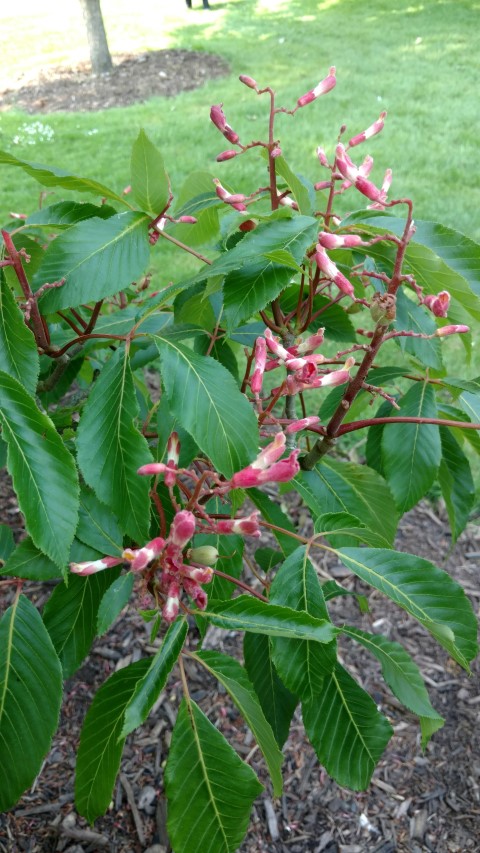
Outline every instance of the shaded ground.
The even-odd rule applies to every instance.
[[[200,86],[208,79],[226,75],[229,70],[228,65],[221,57],[207,53],[172,49],[133,55],[122,54],[114,57],[114,68],[109,74],[93,77],[87,62],[72,66],[53,66],[45,68],[29,79],[25,74],[10,80],[3,79],[4,90],[0,90],[0,111],[15,106],[30,114],[38,113],[94,111],[141,102],[155,96],[171,97],[182,91],[191,90]]]

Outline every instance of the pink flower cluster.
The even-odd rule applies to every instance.
[[[436,295],[428,295],[421,301],[435,316],[443,318],[447,317],[449,307],[451,298],[448,291],[442,291]]]

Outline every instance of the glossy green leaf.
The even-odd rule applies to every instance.
[[[234,853],[238,848],[247,829],[252,802],[263,789],[252,769],[240,759],[221,734],[210,722],[193,701],[188,704],[184,699],[178,714],[165,773],[165,784],[168,802],[168,832],[175,853],[195,853],[200,850],[210,853]]]
[[[43,619],[61,663],[65,680],[74,674],[88,653],[96,633],[97,617],[99,606],[105,592],[121,572],[118,566],[87,577],[73,575],[68,578],[68,587],[65,582],[60,583],[54,590],[43,610]]]
[[[127,605],[132,593],[135,577],[132,571],[119,576],[104,593],[99,605],[97,617],[97,627],[96,632],[98,636],[106,633],[122,610]]]
[[[188,632],[188,625],[186,619],[179,619],[170,626],[159,649],[150,661],[149,669],[137,683],[135,690],[125,709],[125,716],[121,736],[123,738],[136,728],[143,724],[164,687],[168,677],[180,654]]]
[[[49,290],[39,299],[39,306],[43,314],[102,299],[126,288],[144,272],[149,260],[148,217],[144,214],[136,212],[128,212],[115,215],[106,220],[97,218],[79,222],[59,235],[49,246],[33,280],[35,290],[46,282],[65,280],[64,285]]]
[[[267,258],[247,263],[239,269],[231,271],[224,280],[224,304],[226,323],[229,331],[234,329],[250,318],[253,314],[263,309],[278,296],[288,284],[293,274],[290,264],[286,266]]]
[[[5,565],[0,570],[0,575],[9,575],[20,578],[41,581],[61,577],[62,572],[57,563],[53,561],[39,550],[35,545],[30,537],[27,537],[19,543],[6,561]]]
[[[242,595],[232,600],[209,602],[207,610],[203,611],[195,611],[197,617],[206,618],[213,624],[226,629],[240,630],[286,638],[311,640],[321,643],[330,643],[340,631],[326,620],[314,617],[306,613],[300,613],[288,607],[270,604],[254,598],[248,595]]]
[[[309,640],[296,640],[274,637],[272,641],[272,654],[275,667],[282,681],[291,692],[302,699],[309,701],[321,691],[325,674],[332,673],[336,660],[336,641],[325,644],[316,643]],[[277,572],[270,591],[270,600],[273,605],[281,605],[323,620],[329,619],[321,587],[315,570],[309,559],[306,547],[302,545],[290,555]]]
[[[52,167],[21,160],[4,151],[0,151],[0,164],[18,167],[35,179],[43,186],[54,187],[60,187],[78,192],[86,192],[110,199],[122,204],[129,206],[125,198],[117,194],[99,182],[71,174],[63,170]]]
[[[20,382],[30,394],[35,395],[40,365],[37,348],[33,334],[25,323],[24,316],[17,304],[10,288],[5,279],[2,268],[0,270],[0,369]]]
[[[291,253],[283,249],[277,249],[270,252],[266,252],[263,256],[274,263],[282,265],[290,268],[301,274],[303,270],[295,260]]]
[[[79,520],[76,535],[78,539],[103,555],[117,556],[123,552],[123,541],[122,532],[117,520],[107,506],[99,501],[95,495],[82,485],[80,493]]]
[[[250,633],[245,633],[244,640],[244,652],[245,666],[249,677],[253,684],[264,714],[273,731],[277,744],[281,748],[287,739],[292,718],[299,699],[288,690],[280,679],[273,663],[271,651],[271,641],[268,636]]]
[[[380,591],[419,621],[463,668],[469,669],[468,663],[477,653],[477,624],[471,605],[462,588],[449,575],[426,560],[416,556],[391,550],[364,548],[342,548],[336,552],[343,564],[364,581]]]
[[[364,790],[368,785],[376,765],[394,731],[385,717],[378,711],[372,698],[361,688],[341,665],[337,664],[335,671],[331,675],[326,676],[321,694],[309,702],[304,702],[302,707],[305,729],[319,759],[329,774],[339,784],[355,790]]]
[[[156,335],[154,339],[160,353],[162,376],[169,402],[171,412],[192,436],[200,448],[212,461],[216,469],[227,477],[248,465],[257,454],[259,441],[257,421],[253,411],[245,396],[241,393],[232,376],[222,365],[208,357],[203,357],[167,338]]]
[[[143,129],[141,129],[132,147],[131,164],[131,184],[133,197],[141,209],[157,217],[162,212],[168,203],[170,190],[168,177],[165,171],[163,159],[159,151],[151,141]]]
[[[392,496],[387,484],[376,472],[364,465],[359,465],[325,457],[312,471],[302,471],[292,482],[314,515],[314,519],[326,513],[346,512],[359,518],[366,527],[382,535],[389,543],[393,543],[398,521],[398,516]]]
[[[0,421],[3,437],[8,445],[8,456],[7,467],[12,477],[20,508],[25,517],[27,529],[36,546],[62,568],[66,563],[77,523],[78,509],[78,482],[74,461],[48,417],[39,411],[34,400],[17,380],[0,371]]]
[[[12,529],[5,524],[0,524],[0,560],[4,564],[15,549],[15,544]],[[0,567],[0,574],[2,570]]]
[[[420,718],[422,730],[422,748],[426,746],[431,735],[444,725],[444,720],[435,710],[431,704],[422,676],[417,666],[403,647],[398,643],[391,641],[380,635],[371,634],[350,626],[343,626],[343,633],[352,638],[373,654],[381,664],[383,677],[394,694],[403,705]],[[428,720],[424,731],[423,720]]]
[[[264,756],[272,780],[274,796],[280,796],[282,792],[282,780],[281,769],[283,757],[278,747],[271,727],[265,718],[260,704],[246,671],[237,661],[230,657],[215,651],[200,651],[195,656],[205,667],[225,688],[230,695],[248,726],[251,730]]]
[[[400,289],[397,294],[396,309],[396,318],[393,325],[396,330],[412,331],[416,334],[432,335],[436,330],[437,326],[433,317],[425,308],[418,305]],[[412,355],[422,366],[431,367],[437,370],[442,369],[442,353],[441,342],[439,338],[429,339],[405,336],[396,338],[396,342],[402,351]]]
[[[480,423],[480,393],[473,393],[470,391],[463,391],[458,398],[458,403],[468,416],[471,421],[475,423]]]
[[[409,423],[391,423],[384,428],[382,439],[382,456],[385,476],[393,494],[398,509],[402,514],[415,506],[426,493],[435,480],[441,459],[441,450],[439,429],[437,425]],[[438,417],[435,395],[432,385],[426,382],[415,382],[401,400],[398,416],[405,417],[434,418]]]
[[[312,184],[297,176],[291,169],[283,156],[280,156],[275,159],[275,170],[285,181],[292,192],[293,196],[299,207],[300,213],[310,215],[316,210],[316,194]]]
[[[25,222],[26,226],[40,226],[57,229],[69,227],[77,222],[96,217],[107,219],[116,214],[118,212],[113,208],[106,205],[95,205],[90,203],[70,201],[61,201],[41,208],[29,216]]]
[[[272,529],[272,534],[276,539],[284,555],[287,556],[297,549],[297,540],[292,536],[288,536],[288,531],[292,534],[296,534],[296,530],[291,520],[283,511],[277,503],[273,501],[263,492],[258,489],[253,488],[248,490],[248,495],[250,499],[260,511],[263,519],[281,530]],[[287,531],[283,534],[282,530]]]
[[[130,700],[137,683],[144,676],[149,664],[149,659],[144,659],[115,672],[98,690],[87,713],[81,734],[76,765],[75,788],[75,800],[77,811],[91,823],[106,812],[111,801],[113,788],[120,764],[125,739],[119,739],[123,723],[125,708]]]
[[[367,544],[373,547],[389,547],[388,541],[381,535],[365,527],[358,518],[348,513],[326,513],[315,520],[315,533],[321,533],[333,547],[338,547],[351,544],[355,542]]]
[[[23,793],[33,782],[41,767],[42,762],[50,746],[51,739],[57,727],[62,697],[62,677],[61,668],[50,639],[37,610],[24,595],[15,598],[14,604],[6,610],[0,622],[0,748],[2,756],[2,772],[0,778],[0,813],[12,808]]]
[[[168,230],[174,237],[190,246],[197,246],[211,242],[219,233],[219,224],[218,209],[223,205],[216,194],[213,182],[213,175],[207,172],[198,171],[190,174],[183,185],[178,196],[175,201],[175,219],[185,215],[195,217],[198,221],[194,224],[177,224],[168,226]]]
[[[448,513],[453,544],[464,530],[475,502],[475,487],[469,462],[456,439],[449,428],[441,427],[440,432],[442,452],[442,459],[439,470],[438,479]]]
[[[150,506],[149,499],[149,478],[137,475],[137,469],[152,459],[146,440],[137,429],[134,422],[138,412],[131,369],[124,348],[118,348],[103,369],[93,387],[83,411],[77,433],[78,463],[85,480],[94,490],[98,498],[114,512],[124,530],[138,543],[143,544],[148,539]]]

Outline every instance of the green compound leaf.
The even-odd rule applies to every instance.
[[[62,286],[48,290],[38,301],[42,314],[55,312],[59,310],[102,299],[126,288],[144,272],[149,260],[148,217],[144,214],[136,212],[127,212],[114,215],[107,219],[95,218],[82,221],[72,226],[51,242],[33,280],[35,290],[46,282],[66,280]]]
[[[477,623],[470,603],[463,590],[449,575],[426,560],[416,556],[391,550],[364,548],[343,548],[336,552],[343,564],[364,581],[380,591],[419,621],[463,668],[469,670],[469,662],[477,654]]]
[[[122,738],[126,737],[129,733],[142,724],[146,720],[151,709],[158,698],[165,684],[168,677],[180,654],[188,632],[188,625],[185,619],[179,619],[170,626],[158,651],[150,661],[150,665],[146,673],[138,682],[134,692],[125,709],[125,719],[121,734]]]
[[[149,478],[140,476],[136,472],[140,466],[151,461],[151,455],[146,440],[137,429],[134,423],[138,410],[132,373],[124,350],[119,347],[104,367],[92,390],[84,409],[77,432],[78,463],[85,480],[95,491],[99,499],[111,509],[118,519],[124,531],[137,542],[142,544],[148,539],[150,506],[149,499]]]
[[[384,679],[394,694],[405,707],[420,717],[420,721],[422,732],[422,749],[425,747],[433,733],[443,726],[444,720],[435,710],[431,704],[422,676],[417,666],[403,647],[398,643],[391,641],[380,635],[374,635],[350,626],[343,626],[343,632],[370,651],[380,662]]]
[[[354,680],[341,665],[337,664],[335,671],[331,675],[326,676],[321,694],[309,702],[304,702],[302,707],[305,729],[319,759],[329,774],[341,785],[356,790],[364,790],[368,785],[376,765],[393,733],[393,730],[385,717],[379,713],[373,700]]]
[[[129,600],[132,592],[135,578],[133,572],[129,572],[116,578],[104,594],[100,603],[97,616],[97,631],[98,637],[106,633]]]
[[[440,432],[442,451],[442,459],[439,470],[438,479],[447,510],[452,534],[453,545],[465,528],[475,501],[475,487],[469,462],[467,458],[450,429],[441,426]]]
[[[230,657],[214,651],[201,651],[194,656],[227,690],[253,734],[265,758],[272,781],[274,796],[281,796],[283,785],[281,771],[283,756],[277,745],[272,729],[265,717],[255,691],[246,671],[238,662]]]
[[[259,441],[257,421],[252,408],[229,372],[212,358],[199,355],[171,339],[155,334],[154,339],[160,353],[162,376],[172,413],[178,420],[179,424],[188,431],[201,449],[212,461],[217,470],[227,477],[247,466],[257,454]]]
[[[0,776],[0,813],[13,807],[21,795],[33,782],[39,771],[58,723],[62,694],[62,678],[61,667],[50,639],[38,611],[22,594],[4,614],[0,622],[0,749],[2,757],[2,772]]]
[[[110,803],[114,784],[119,768],[125,739],[119,739],[123,723],[125,709],[132,696],[138,681],[143,677],[151,661],[145,659],[137,662],[114,673],[99,689],[87,713],[81,734],[76,766],[75,791],[75,801],[78,812],[91,823],[104,814]]]
[[[298,700],[285,686],[279,677],[274,666],[271,654],[271,642],[268,636],[250,633],[245,633],[244,640],[244,654],[246,670],[253,684],[265,716],[273,730],[277,744],[281,748],[287,739],[291,722]]]
[[[25,388],[28,393],[35,395],[40,365],[37,348],[33,334],[26,324],[22,313],[17,305],[12,292],[3,275],[4,270],[0,269],[0,369],[19,381]]]
[[[272,639],[273,660],[279,676],[289,690],[302,699],[309,701],[321,691],[325,674],[331,673],[336,663],[336,641],[325,644],[316,643],[309,640],[295,640],[276,637]],[[285,606],[323,620],[328,620],[328,613],[319,581],[315,570],[307,557],[307,550],[305,546],[300,546],[285,561],[277,573],[271,587],[270,600],[272,604]]]
[[[247,829],[252,801],[264,790],[253,771],[240,759],[221,734],[209,721],[194,702],[187,704],[184,699],[178,714],[165,773],[165,783],[168,802],[168,832],[175,853],[198,853],[199,849],[207,853],[234,853],[238,848]]]
[[[435,480],[441,459],[441,449],[439,429],[437,425],[409,423],[393,423],[384,426],[382,437],[382,457],[385,476],[393,494],[398,509],[402,514],[414,507],[426,493]],[[433,418],[438,417],[434,388],[428,383],[417,382],[412,385],[400,402],[399,416],[406,417]]]
[[[169,195],[169,180],[165,171],[163,159],[160,153],[142,128],[132,147],[131,164],[131,184],[133,197],[141,209],[156,216],[162,212],[168,203]]]
[[[27,529],[36,546],[61,568],[65,567],[77,523],[78,511],[78,480],[74,461],[48,417],[39,411],[34,400],[17,380],[0,371],[0,422],[3,437],[8,446],[7,468],[12,477],[20,508],[25,517]]]

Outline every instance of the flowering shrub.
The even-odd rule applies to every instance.
[[[76,772],[76,809],[92,822],[108,808],[126,736],[146,720],[176,663],[184,691],[165,771],[169,831],[175,853],[209,849],[210,853],[236,850],[247,828],[251,803],[263,789],[252,768],[242,761],[190,696],[183,657],[213,675],[225,687],[259,743],[276,797],[282,792],[282,750],[297,704],[320,762],[339,784],[363,790],[392,735],[391,724],[336,654],[340,635],[364,646],[379,660],[386,683],[405,707],[418,716],[424,745],[444,721],[432,706],[418,668],[402,646],[381,635],[334,623],[328,602],[350,592],[332,579],[321,581],[315,568],[315,552],[329,551],[353,574],[413,616],[466,672],[476,652],[476,620],[466,594],[447,573],[415,555],[396,552],[393,542],[399,519],[437,484],[444,498],[454,542],[467,523],[475,496],[467,449],[478,451],[480,383],[447,374],[441,349],[459,335],[468,355],[472,344],[469,323],[480,318],[479,246],[454,231],[431,222],[414,222],[411,199],[391,197],[392,173],[374,183],[372,156],[358,157],[356,148],[382,131],[387,114],[336,147],[332,158],[319,148],[313,183],[290,170],[275,132],[277,116],[305,108],[336,86],[334,67],[325,79],[289,109],[277,106],[274,91],[243,75],[239,80],[268,104],[268,138],[245,143],[227,122],[222,104],[211,107],[211,121],[231,146],[218,154],[218,172],[188,178],[177,204],[159,152],[142,130],[134,144],[129,188],[121,194],[95,181],[0,153],[1,164],[24,171],[45,186],[93,194],[102,202],[58,201],[29,215],[17,214],[2,229],[0,340],[0,398],[1,448],[25,521],[26,537],[16,544],[8,528],[1,527],[2,586],[15,594],[0,623],[0,732],[3,749],[0,806],[8,810],[35,779],[57,724],[64,679],[71,676],[86,657],[95,636],[105,633],[127,605],[138,609],[158,640],[158,652],[114,673],[97,692],[82,729]],[[149,258],[166,241],[197,258],[198,272],[189,279],[152,289]],[[218,174],[239,156],[256,157],[268,171],[268,183],[240,193]],[[201,647],[209,625],[245,633],[244,663]],[[311,528],[299,530],[272,497],[272,488],[297,492],[311,516]],[[59,579],[41,615],[28,597],[28,580]],[[341,458],[333,452],[340,438],[354,432],[368,436],[360,451],[345,440]],[[142,374],[147,365],[155,369],[159,387],[153,401]],[[337,202],[350,198],[351,213],[341,216]]]

